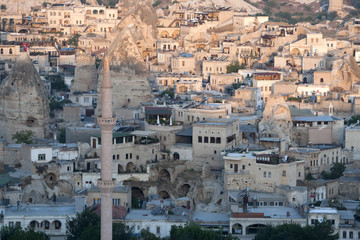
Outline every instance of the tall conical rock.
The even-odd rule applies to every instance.
[[[28,55],[24,54],[18,58],[14,66],[10,75],[1,82],[0,87],[0,138],[2,138],[8,142],[12,142],[12,135],[21,130],[31,130],[36,138],[42,138],[47,136],[49,124],[49,104],[47,95],[42,81],[37,71],[33,65]]]
[[[113,102],[115,110],[120,108],[139,107],[141,102],[147,102],[152,100],[152,95],[149,83],[147,79],[148,73],[145,61],[146,61],[148,49],[153,48],[153,50],[156,43],[157,31],[157,18],[156,13],[152,6],[150,1],[146,0],[136,0],[132,1],[128,0],[121,3],[121,7],[126,13],[124,17],[117,27],[112,33],[112,42],[108,52],[110,66],[111,78],[113,86]],[[98,86],[98,93],[101,93],[102,71],[100,67]],[[101,102],[98,102],[97,114],[100,110]],[[98,97],[98,101],[102,98]]]

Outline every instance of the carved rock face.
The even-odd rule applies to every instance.
[[[42,81],[36,70],[27,55],[25,56],[21,56],[14,65],[12,73],[5,79],[3,81],[0,86],[0,137],[7,141],[11,141],[11,136],[18,131],[23,130],[30,130],[34,133],[34,137],[41,138],[46,137],[49,121],[49,107],[48,98]]]

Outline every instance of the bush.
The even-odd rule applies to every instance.
[[[226,67],[227,71],[227,73],[231,73],[238,72],[239,69],[244,69],[245,67],[244,65],[240,65],[239,61],[234,61],[232,62]]]
[[[161,0],[158,0],[153,4],[152,5],[154,8],[158,6],[162,3]]]

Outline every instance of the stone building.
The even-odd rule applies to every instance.
[[[275,187],[281,185],[293,187],[296,186],[296,180],[303,180],[305,176],[304,169],[305,164],[304,161],[293,161],[282,159],[279,155],[273,154],[263,154],[259,153],[254,156],[250,153],[227,153],[224,157],[224,165],[225,173],[224,182],[226,190],[246,190],[247,187],[254,191],[271,192],[275,192]]]
[[[282,73],[270,72],[264,72],[260,73],[254,73],[253,80],[253,86],[261,89],[261,97],[263,102],[267,104],[269,97],[272,93],[273,84],[282,80]]]
[[[224,165],[223,159],[221,153],[224,150],[231,149],[235,146],[239,144],[239,130],[238,121],[233,119],[208,119],[210,120],[201,121],[194,124],[193,125],[192,145],[193,149],[193,161],[202,162],[208,162],[211,168],[216,169],[222,169]]]
[[[3,80],[0,86],[0,136],[6,141],[12,142],[11,136],[21,130],[32,130],[34,137],[41,138],[48,136],[49,112],[49,105],[46,91],[38,73],[31,62],[28,56],[26,54],[19,57],[13,68],[13,70],[7,78]]]

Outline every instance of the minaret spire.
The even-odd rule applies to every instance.
[[[98,119],[98,123],[101,129],[101,179],[98,180],[98,186],[101,191],[101,240],[112,240],[112,194],[115,186],[115,182],[112,177],[112,151],[113,133],[113,129],[116,123],[116,119],[113,117],[112,104],[112,85],[110,77],[110,72],[108,56],[106,55],[104,58],[103,76],[101,92],[101,115]]]

